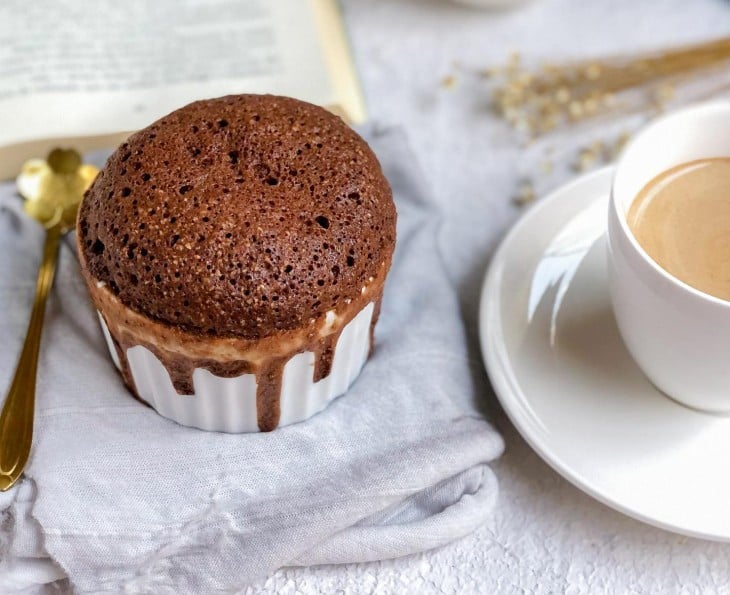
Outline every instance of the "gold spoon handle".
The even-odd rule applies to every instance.
[[[29,456],[31,448],[33,428],[37,363],[44,319],[46,300],[54,278],[61,235],[61,225],[57,224],[47,230],[42,260],[38,273],[34,303],[23,348],[16,368],[14,377],[0,416],[0,491],[5,491],[12,487],[22,474]]]

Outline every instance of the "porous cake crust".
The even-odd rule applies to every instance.
[[[338,117],[319,107],[289,98],[257,95],[239,95],[195,102],[174,112],[130,137],[109,159],[81,206],[78,223],[79,243],[88,276],[104,284],[125,306],[150,318],[193,333],[254,339],[301,327],[360,297],[363,287],[387,271],[395,241],[396,215],[389,186],[370,147]]]

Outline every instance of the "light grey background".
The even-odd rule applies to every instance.
[[[463,242],[442,246],[452,258],[452,274],[461,286],[465,314],[470,330],[477,373],[481,373],[476,344],[476,298],[484,269],[495,246],[521,212],[510,202],[524,157],[513,135],[490,114],[486,81],[471,72],[500,63],[515,49],[531,60],[561,60],[688,43],[730,33],[730,1],[713,0],[534,0],[513,11],[489,12],[463,8],[443,0],[343,0],[344,10],[372,119],[384,125],[404,126],[429,187],[444,205],[457,204],[443,234],[454,237],[455,227]],[[592,500],[555,473],[533,453],[500,412],[496,421],[506,440],[507,452],[494,467],[500,483],[500,498],[494,519],[469,537],[437,551],[407,558],[359,565],[283,569],[250,591],[273,593],[363,592],[556,593],[730,593],[730,546],[686,538],[640,524]],[[484,203],[490,205],[490,216],[479,221],[470,216],[470,212],[483,210]],[[446,75],[455,75],[455,87],[446,90],[439,85]]]

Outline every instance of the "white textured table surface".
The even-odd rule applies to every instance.
[[[456,278],[461,279],[467,321],[475,334],[475,301],[484,268],[494,247],[520,212],[510,202],[520,164],[520,151],[511,134],[489,114],[485,82],[467,71],[503,63],[511,50],[519,50],[527,57],[547,60],[619,53],[629,50],[679,44],[730,33],[730,3],[725,0],[537,0],[515,11],[491,13],[466,9],[438,0],[345,0],[345,12],[373,121],[404,127],[430,186],[446,206],[452,201],[487,203],[494,208],[489,221],[449,220],[466,239],[461,246],[449,246]],[[599,504],[562,479],[534,454],[499,411],[496,422],[506,439],[507,451],[495,468],[500,484],[500,500],[492,522],[476,530],[472,536],[433,552],[408,558],[360,565],[283,569],[253,589],[262,592],[445,593],[730,593],[730,546],[682,537],[643,525]],[[457,84],[451,89],[440,88],[441,79],[455,73]]]

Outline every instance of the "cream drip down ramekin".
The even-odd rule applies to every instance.
[[[346,392],[358,376],[370,353],[374,326],[377,319],[382,287],[363,288],[364,306],[339,315],[330,310],[323,321],[310,321],[315,338],[325,342],[334,340],[330,371],[315,382],[318,349],[303,349],[295,337],[278,337],[282,351],[291,351],[284,364],[278,394],[262,397],[259,387],[260,371],[259,364],[271,355],[271,349],[260,350],[233,339],[207,339],[198,343],[178,330],[148,319],[123,305],[102,283],[91,290],[102,328],[113,362],[134,394],[163,416],[180,424],[205,430],[235,433],[265,431],[305,420],[324,409],[332,400]],[[190,388],[182,395],[175,386],[169,369],[158,354],[171,350],[183,358],[206,363],[192,370]],[[251,372],[229,377],[214,374],[216,364],[225,364],[237,360],[250,362]]]

